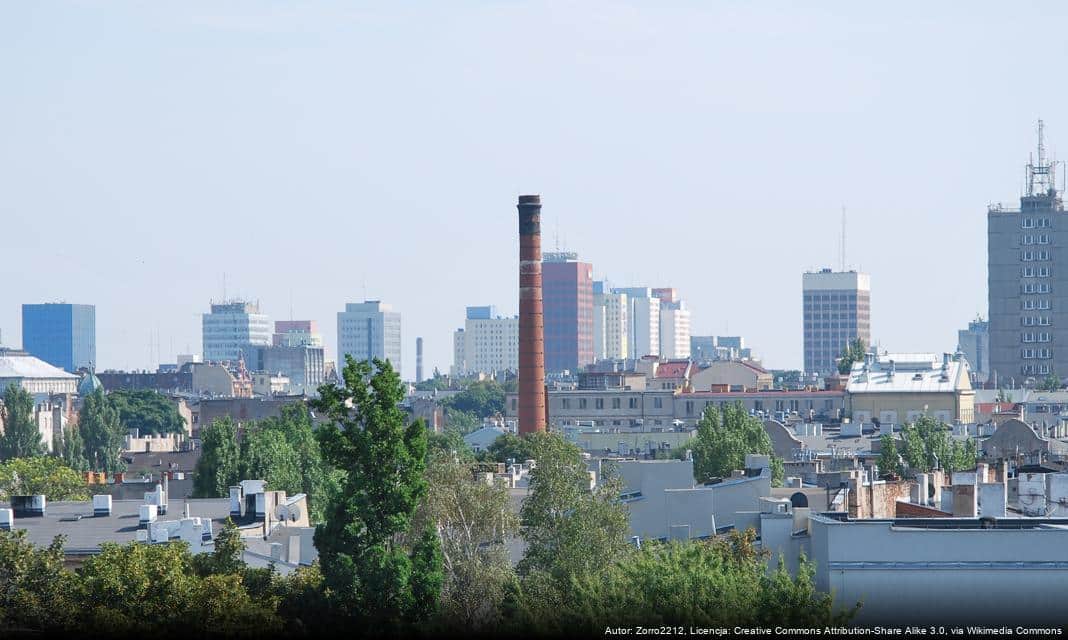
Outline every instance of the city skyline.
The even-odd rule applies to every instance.
[[[801,368],[801,310],[797,273],[839,265],[841,206],[847,207],[847,267],[870,273],[878,285],[872,304],[872,337],[894,350],[951,351],[957,330],[986,308],[985,205],[1018,197],[1037,118],[1045,116],[1049,147],[1068,141],[1068,121],[1048,113],[1065,93],[1023,60],[1064,55],[1053,20],[1039,24],[1012,10],[978,6],[964,15],[934,7],[923,18],[869,13],[861,8],[798,12],[757,7],[713,8],[686,5],[641,10],[590,4],[568,19],[544,6],[491,7],[471,4],[405,15],[393,8],[255,12],[250,3],[185,11],[121,3],[92,9],[35,4],[4,7],[0,30],[9,54],[0,63],[13,88],[0,113],[7,129],[0,164],[10,183],[0,207],[13,245],[4,248],[9,301],[0,307],[3,345],[21,347],[20,304],[62,300],[96,305],[98,368],[143,369],[200,349],[200,315],[224,290],[259,301],[270,319],[317,319],[331,352],[337,347],[333,315],[351,300],[383,299],[404,312],[403,370],[414,373],[415,336],[425,339],[424,370],[449,370],[453,330],[469,304],[495,304],[503,315],[516,314],[514,201],[519,193],[541,193],[546,251],[560,243],[594,265],[594,277],[629,286],[673,286],[685,292],[695,335],[739,333],[758,346],[769,368]],[[916,251],[959,252],[958,270],[939,270],[912,258]],[[1027,101],[989,101],[990,87],[1028,85]],[[529,52],[508,46],[519,28],[542,34]],[[425,98],[455,84],[457,98],[426,109]],[[993,50],[982,33],[996,25],[1002,45]],[[910,322],[916,308],[940,310],[923,323]],[[657,123],[622,137],[634,122]],[[16,277],[32,263],[41,277]],[[682,55],[690,61],[684,73],[671,63]],[[900,49],[902,31],[910,33],[911,48]],[[351,76],[361,81],[344,87],[335,78]],[[63,234],[42,233],[41,219]],[[16,63],[33,58],[33,71]],[[364,100],[377,92],[390,101]]]

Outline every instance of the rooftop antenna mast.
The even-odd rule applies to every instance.
[[[846,268],[846,208],[844,204],[842,207],[841,230],[841,243],[840,266],[840,271],[845,272]]]
[[[223,300],[221,301],[224,305],[226,303],[227,289],[226,277],[226,273],[224,271],[223,273],[223,279],[222,277],[223,285]]]
[[[1055,189],[1055,182],[1054,163],[1047,161],[1044,140],[1044,122],[1040,118],[1037,124],[1038,143],[1037,148],[1037,163],[1034,156],[1029,156],[1029,162],[1027,166],[1027,196],[1044,195]]]

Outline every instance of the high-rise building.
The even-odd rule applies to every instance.
[[[745,347],[745,342],[743,336],[690,336],[691,358],[699,362],[707,362],[719,360],[753,360],[751,348]]]
[[[280,374],[289,380],[289,393],[316,396],[319,388],[325,381],[324,347],[301,343],[295,344],[251,345],[245,355],[246,368],[255,372],[271,374]]]
[[[970,322],[967,329],[958,330],[958,348],[964,354],[977,381],[984,382],[988,379],[990,346],[989,333],[989,323],[978,317],[974,321]]]
[[[455,358],[452,373],[460,376],[477,373],[490,373],[507,371],[518,372],[519,326],[519,317],[515,316],[510,318],[500,317],[493,306],[467,307],[465,327],[457,330],[454,336]]]
[[[313,320],[290,320],[286,321],[275,321],[274,326],[273,345],[278,346],[305,346],[322,347],[323,343],[317,322]]]
[[[838,273],[826,268],[818,272],[803,273],[803,334],[804,368],[806,373],[815,373],[825,377],[837,371],[836,361],[847,345],[857,338],[861,338],[866,345],[871,346],[870,303],[870,275],[851,271]]]
[[[369,360],[375,358],[389,361],[397,373],[401,374],[401,314],[393,310],[392,306],[376,300],[371,300],[361,303],[347,303],[344,311],[338,313],[338,367],[343,369],[346,355],[350,355],[357,361]]]
[[[632,287],[628,288],[613,288],[612,292],[627,295],[628,349],[628,357],[637,359],[649,355],[660,355],[660,299],[654,296],[652,288],[644,287]]]
[[[593,284],[594,300],[593,308],[594,314],[594,360],[611,359],[626,359],[628,355],[628,306],[627,295],[623,293],[613,293],[607,282],[596,280]]]
[[[231,301],[218,304],[212,303],[210,313],[202,314],[203,358],[207,361],[236,361],[250,350],[251,346],[264,346],[272,344],[272,329],[268,316],[260,312],[259,304],[245,301]]]
[[[558,252],[545,254],[542,265],[542,280],[545,356],[546,371],[576,371],[594,360],[593,328],[593,293],[592,264],[577,261],[577,254]]]
[[[690,357],[690,313],[684,302],[679,296],[677,290],[673,288],[654,288],[651,293],[660,301],[659,322],[659,353],[662,358],[673,359],[682,359]]]
[[[1047,159],[1043,140],[1043,124],[1040,120],[1037,160],[1026,164],[1026,193],[1020,199],[1019,209],[995,205],[988,207],[989,378],[1000,386],[1027,385],[1029,378],[1041,378],[1053,373],[1062,378],[1068,375],[1068,349],[1056,347],[1068,343],[1068,305],[1064,294],[1068,289],[1068,255],[1061,247],[1068,246],[1068,219],[1065,215],[1061,196],[1054,184],[1055,164]]]
[[[72,373],[81,368],[96,368],[96,340],[95,305],[55,303],[22,305],[23,350],[37,358]]]

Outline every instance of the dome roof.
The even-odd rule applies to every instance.
[[[77,392],[79,396],[85,397],[92,394],[98,389],[103,390],[103,386],[101,382],[92,371],[89,371],[84,374],[77,387]]]

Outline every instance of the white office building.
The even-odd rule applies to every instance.
[[[202,315],[203,359],[207,361],[237,361],[242,355],[247,354],[252,346],[266,346],[272,343],[272,326],[268,316],[260,312],[259,304],[242,301],[230,301],[211,305],[211,312]]]
[[[671,302],[661,302],[659,324],[660,356],[666,359],[685,359],[690,357],[690,313],[683,300],[678,300]]]
[[[454,333],[454,362],[451,373],[461,376],[478,373],[490,373],[508,371],[518,372],[519,321],[517,316],[509,318],[497,315],[495,307],[491,306],[467,307],[465,326]]]
[[[594,282],[594,359],[626,359],[629,353],[628,348],[629,329],[628,322],[628,294],[612,292],[605,281]]]
[[[369,360],[376,358],[389,361],[397,373],[401,374],[401,314],[393,310],[392,306],[376,300],[371,300],[361,303],[347,303],[344,311],[338,313],[338,367],[343,369],[346,355],[350,355],[357,361]]]
[[[612,293],[627,295],[627,326],[628,332],[627,341],[628,357],[637,359],[647,355],[660,355],[660,299],[654,296],[652,288],[644,287],[612,289]]]

